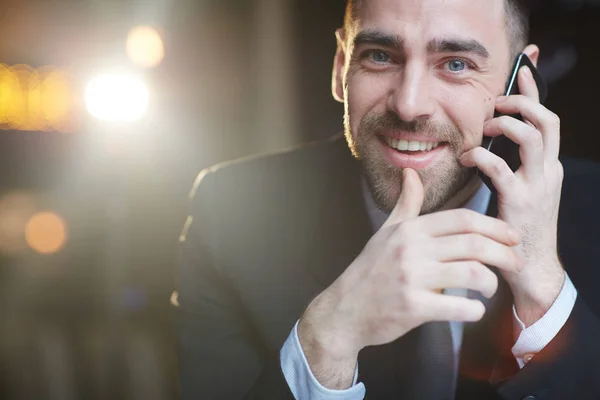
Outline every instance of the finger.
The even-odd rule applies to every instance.
[[[558,158],[560,146],[560,118],[555,114],[539,103],[525,96],[514,95],[508,97],[503,101],[496,103],[496,109],[503,114],[519,114],[526,120],[535,126],[542,135],[546,160]]]
[[[518,75],[518,85],[520,93],[525,96],[539,103],[539,91],[536,83],[532,73],[528,66],[524,66],[520,68]]]
[[[439,321],[459,321],[472,322],[480,320],[483,316],[485,312],[485,307],[481,301],[455,296],[440,294],[426,291],[422,291],[415,295],[414,299],[415,309],[419,310],[419,319],[424,322]]]
[[[530,177],[534,176],[538,176],[543,173],[544,157],[544,142],[541,134],[536,128],[510,116],[502,116],[489,121],[485,125],[483,135],[494,137],[501,135],[505,136],[520,146],[519,150],[519,154],[526,176]]]
[[[420,229],[429,236],[436,237],[468,233],[476,233],[505,244],[510,245],[516,245],[520,242],[521,236],[519,231],[510,227],[505,221],[484,215],[468,209],[463,208],[444,211],[430,214],[420,217]]]
[[[426,269],[420,269],[421,273],[425,272],[424,276],[416,278],[423,280],[421,286],[432,290],[454,288],[460,288],[478,291],[485,297],[490,298],[494,295],[498,287],[498,278],[496,274],[480,262],[472,261],[464,261],[460,262],[438,263]]]
[[[506,271],[516,273],[523,269],[524,264],[513,248],[478,234],[459,234],[461,235],[446,236],[435,239],[435,245],[432,250],[437,261],[442,262],[463,261],[468,260],[480,262],[484,264],[494,266]]]
[[[517,181],[516,176],[507,164],[505,160],[482,147],[477,147],[464,154],[460,159],[461,164],[466,167],[478,167],[484,174],[490,178],[494,186],[499,193],[503,195],[510,195],[514,191],[514,187]]]
[[[402,179],[402,189],[397,204],[383,226],[386,227],[390,225],[397,224],[408,219],[418,217],[423,203],[424,191],[420,178],[417,172],[407,168],[403,170]]]

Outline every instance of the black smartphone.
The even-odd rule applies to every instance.
[[[494,138],[484,137],[482,145],[486,149],[504,159],[514,173],[521,166],[521,162],[519,154],[519,145],[514,142],[503,135]],[[522,66],[528,66],[532,72],[535,81],[539,92],[540,103],[544,103],[547,96],[547,85],[527,55],[521,53],[516,59],[515,64],[509,77],[505,93],[506,96],[519,94],[518,81],[518,72]],[[477,169],[478,174],[487,187],[495,194],[496,190],[493,185],[490,178],[485,175],[481,170]],[[521,115],[510,115],[513,117],[522,120]],[[494,119],[502,115],[501,113],[495,112]]]

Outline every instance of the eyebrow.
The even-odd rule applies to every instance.
[[[459,37],[450,37],[441,39],[434,39],[428,42],[427,49],[428,53],[471,53],[486,59],[491,55],[483,44],[476,40]],[[401,37],[387,34],[374,30],[367,30],[359,33],[355,36],[353,43],[355,47],[366,44],[376,45],[395,49],[401,52],[404,48],[404,41]]]
[[[429,42],[427,48],[428,53],[472,53],[486,59],[489,58],[490,54],[483,44],[476,40],[457,37],[452,38],[438,39],[434,39]]]
[[[391,35],[385,34],[381,32],[372,30],[365,30],[367,31],[362,31],[355,36],[353,43],[355,47],[366,44],[376,45],[403,50],[403,40],[398,36]]]

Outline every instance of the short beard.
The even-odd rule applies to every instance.
[[[353,154],[360,162],[363,174],[372,196],[378,208],[387,213],[391,212],[396,205],[402,189],[402,170],[391,165],[381,153],[378,135],[385,132],[392,132],[419,133],[431,136],[435,141],[444,142],[455,156],[441,159],[432,167],[418,172],[425,190],[425,194],[421,214],[427,214],[437,211],[475,176],[474,170],[462,166],[458,160],[463,148],[464,136],[455,126],[447,124],[439,124],[429,120],[418,120],[407,122],[400,119],[395,113],[389,112],[382,114],[368,114],[362,119],[356,137],[352,134],[347,111],[344,123],[347,142]]]

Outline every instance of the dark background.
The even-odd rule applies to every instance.
[[[116,65],[128,65],[122,46],[128,29],[140,23],[156,26],[163,33],[166,55],[162,64],[151,70],[138,71],[152,89],[151,107],[143,120],[129,125],[106,125],[88,118],[75,133],[0,131],[0,250],[11,223],[15,213],[26,216],[37,210],[50,209],[64,217],[69,233],[65,247],[54,255],[40,255],[25,247],[16,252],[0,253],[0,399],[102,399],[106,398],[165,399],[177,398],[177,365],[173,327],[175,308],[170,300],[177,286],[177,241],[187,213],[187,194],[198,171],[219,161],[279,149],[334,134],[342,129],[342,107],[330,97],[330,76],[335,47],[334,30],[341,25],[344,5],[342,0],[212,0],[101,0],[0,0],[0,63],[68,68],[82,86],[92,73]],[[547,106],[562,117],[562,154],[600,160],[597,126],[600,80],[598,73],[600,1],[543,1],[532,21],[532,41],[540,45],[543,57],[540,68],[551,84]],[[114,153],[114,140],[120,140],[119,151]]]

